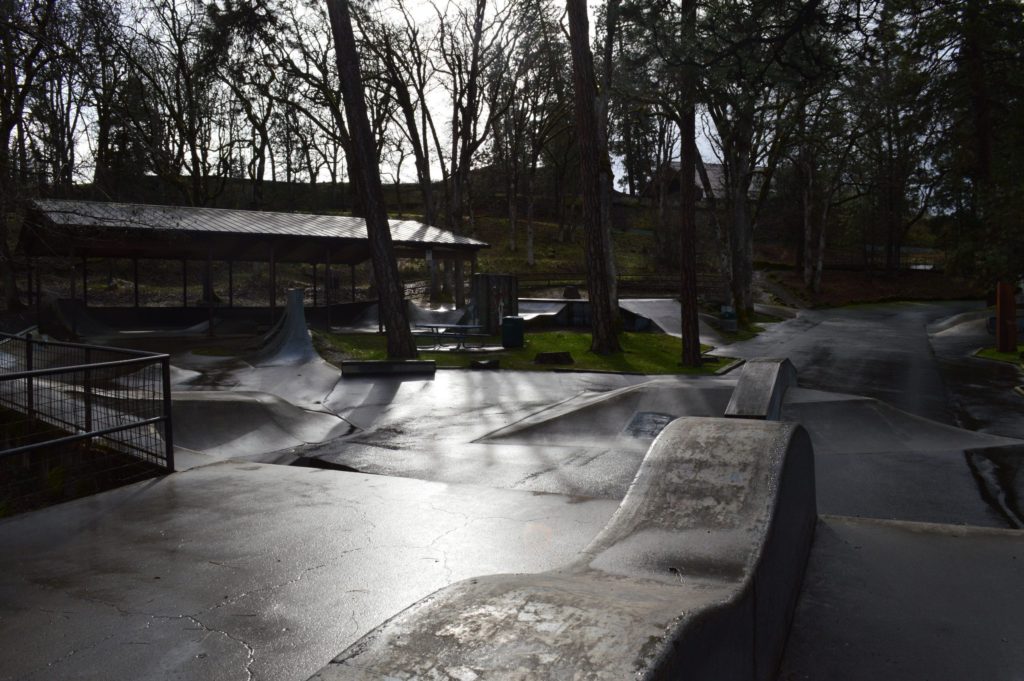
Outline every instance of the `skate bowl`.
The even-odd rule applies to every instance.
[[[620,679],[768,680],[774,678],[791,622],[817,518],[812,449],[808,434],[798,425],[757,420],[687,417],[670,422],[651,446],[627,494],[610,521],[574,563],[558,570],[528,575],[495,575],[466,580],[434,593],[389,620],[341,653],[312,679],[449,678],[498,679],[538,679],[561,678]]]

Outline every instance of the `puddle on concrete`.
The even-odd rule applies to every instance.
[[[627,436],[639,439],[648,439],[652,440],[676,417],[671,415],[654,412],[636,412],[630,421],[623,430],[623,434]]]

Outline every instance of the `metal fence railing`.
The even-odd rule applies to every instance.
[[[28,336],[0,334],[0,459],[37,450],[80,446],[86,443],[97,449],[117,452],[169,471],[174,470],[170,390],[170,368],[168,355],[115,348],[39,340]]]

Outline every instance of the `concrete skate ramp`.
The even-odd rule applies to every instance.
[[[52,308],[43,316],[42,327],[48,332],[60,336],[86,338],[95,343],[122,344],[151,337],[163,338],[187,338],[206,335],[209,331],[210,325],[209,319],[185,327],[165,328],[120,328],[100,320],[79,300],[58,299],[54,301]],[[222,320],[214,319],[214,327]]]
[[[683,418],[670,424],[652,446],[624,500],[608,524],[576,562],[563,569],[532,575],[496,575],[463,581],[433,594],[376,629],[346,650],[312,679],[451,678],[496,679],[615,679],[764,680],[774,678],[794,609],[816,521],[812,450],[808,436],[798,425],[750,420]]]
[[[239,458],[259,460],[261,455],[311,443],[317,443],[349,434],[356,429],[342,418],[328,413],[305,410],[275,396],[264,393],[196,391],[174,394],[172,399],[174,436],[174,444],[218,459]]]
[[[780,420],[784,397],[788,389],[797,385],[797,371],[788,359],[757,358],[749,360],[744,364],[741,374],[725,412],[727,417]]]
[[[529,322],[550,321],[552,324],[559,323],[559,317],[564,313],[567,303],[563,301],[551,300],[520,300],[518,303],[518,316]]]
[[[1023,525],[1024,477],[1020,472],[1024,453],[1024,441],[965,430],[915,416],[874,399],[792,387],[787,394],[783,418],[801,423],[811,435],[817,460],[817,486],[821,511],[828,514],[995,527],[1019,527]]]
[[[273,328],[265,336],[259,351],[249,360],[256,366],[271,366],[294,365],[308,362],[319,357],[315,351],[305,319],[304,306],[304,291],[300,289],[288,290],[286,307],[284,313]]]
[[[88,309],[78,300],[59,299],[54,302],[52,310],[55,318],[47,321],[57,324],[57,328],[53,329],[53,333],[58,335],[61,330],[70,335],[76,335],[80,337],[100,337],[117,336],[118,330],[97,320],[89,314]]]
[[[677,337],[681,337],[681,313],[679,301],[672,299],[620,299],[619,304],[621,308],[648,319],[663,332]],[[710,324],[711,315],[699,314],[699,334],[701,342],[710,345],[721,345],[723,340],[717,330]]]
[[[679,416],[722,416],[733,389],[733,382],[727,379],[705,379],[696,384],[672,379],[653,379],[640,384],[606,392],[577,396],[492,433],[477,441],[482,443],[578,446],[582,445],[615,447],[621,449],[646,449],[664,426]]]

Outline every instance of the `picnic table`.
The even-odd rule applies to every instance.
[[[433,336],[435,348],[440,347],[443,339],[452,339],[456,341],[455,349],[465,349],[467,338],[476,337],[484,337],[485,334],[478,333],[483,329],[482,325],[471,324],[431,323],[429,324],[417,324],[415,328],[426,330],[425,335]]]

